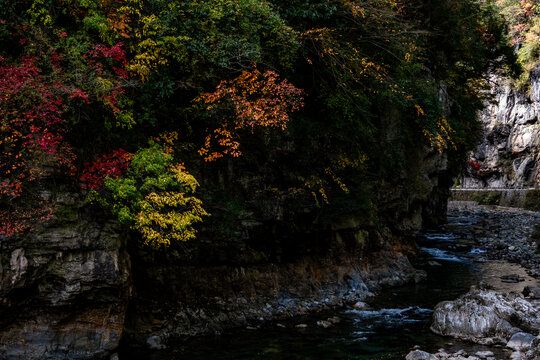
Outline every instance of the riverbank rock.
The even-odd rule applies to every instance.
[[[473,355],[468,355],[464,350],[460,350],[454,353],[448,353],[443,349],[439,349],[437,353],[433,354],[418,349],[413,351],[412,351],[406,356],[405,360],[495,360],[493,352],[487,351],[480,351]]]
[[[535,338],[536,337],[531,334],[522,332],[518,332],[513,335],[512,336],[506,345],[506,347],[519,351],[523,350],[524,349],[530,349],[532,346],[535,339]]]
[[[538,252],[537,235],[540,231],[536,230],[540,223],[540,212],[536,212],[513,208],[490,208],[479,206],[466,208],[455,202],[450,202],[448,212],[449,218],[464,217],[475,219],[468,228],[458,235],[465,238],[474,238],[475,242],[474,247],[485,253],[486,257],[492,260],[505,260],[518,264],[526,269],[529,276],[540,278],[540,252]],[[518,275],[501,273],[501,281],[508,282],[520,282],[522,278]]]
[[[527,301],[514,293],[504,294],[488,290],[474,289],[465,295],[454,301],[446,301],[438,304],[435,308],[431,330],[438,334],[457,338],[481,344],[499,344],[506,345],[513,335],[520,332],[532,333],[537,335],[540,329],[540,309],[538,304]]]
[[[533,344],[531,348],[523,354],[523,360],[536,360],[540,359],[540,336],[533,341]]]

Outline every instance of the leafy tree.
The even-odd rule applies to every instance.
[[[198,153],[203,156],[206,161],[212,161],[226,154],[236,157],[240,155],[238,136],[238,130],[246,128],[253,130],[258,127],[277,128],[285,129],[290,119],[290,113],[297,111],[303,106],[303,92],[285,80],[280,81],[277,74],[272,71],[261,72],[255,68],[251,71],[243,71],[240,76],[231,81],[222,81],[213,93],[205,93],[195,100],[204,105],[206,111],[219,119],[219,127],[206,137],[204,146]],[[210,150],[214,139],[223,149],[221,152]]]
[[[239,222],[246,214],[292,231],[303,225],[325,227],[328,221],[350,214],[374,220],[387,188],[405,185],[403,179],[416,160],[413,155],[426,146],[447,152],[455,165],[476,140],[476,114],[482,103],[483,76],[490,67],[500,67],[502,58],[510,59],[501,16],[491,1],[461,0],[291,0],[6,0],[0,10],[0,89],[5,96],[0,99],[0,191],[0,212],[20,215],[21,222],[11,217],[4,233],[23,231],[25,219],[49,217],[52,211],[22,214],[31,205],[32,185],[47,179],[42,171],[45,164],[63,172],[66,183],[75,172],[92,198],[118,217],[119,221],[140,233],[144,243],[159,246],[194,238],[196,225],[206,214],[195,192],[201,182],[200,194],[212,214],[233,207],[229,215],[212,217]],[[535,34],[528,17],[536,16],[537,8],[511,0],[498,0],[511,3],[521,23]],[[148,146],[148,138],[168,131],[171,135]],[[268,202],[283,210],[280,214],[268,214]],[[178,159],[194,173],[189,175]]]
[[[193,225],[201,221],[203,216],[209,215],[202,207],[202,202],[193,195],[199,185],[195,178],[186,171],[183,165],[173,163],[173,157],[167,149],[150,141],[150,146],[139,150],[132,156],[127,156],[125,152],[117,151],[110,156],[103,156],[100,160],[107,159],[109,164],[118,164],[104,171],[99,162],[89,165],[85,173],[84,179],[92,179],[88,186],[92,189],[89,197],[89,201],[98,203],[116,215],[120,223],[127,225],[141,233],[143,244],[156,247],[163,246],[168,246],[174,241],[186,241],[195,237],[196,232]],[[124,164],[129,160],[129,167],[126,172]],[[104,174],[105,178],[101,181]]]

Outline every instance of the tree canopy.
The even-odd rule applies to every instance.
[[[292,0],[5,0],[0,11],[0,233],[10,236],[30,228],[36,219],[45,220],[54,212],[54,204],[31,189],[55,176],[89,192],[89,198],[117,216],[119,221],[140,233],[142,243],[159,246],[192,239],[201,221],[215,239],[237,237],[236,227],[247,214],[262,219],[268,216],[268,202],[277,201],[287,212],[289,224],[307,211],[316,223],[346,213],[374,217],[377,210],[377,183],[392,181],[399,169],[408,166],[408,150],[427,145],[450,154],[452,159],[461,159],[474,142],[484,76],[489,67],[511,58],[503,19],[493,2],[472,0]],[[386,135],[388,118],[400,124],[400,137],[389,139]]]

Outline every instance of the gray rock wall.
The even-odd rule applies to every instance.
[[[485,108],[480,116],[483,132],[481,141],[471,157],[471,162],[481,165],[479,170],[470,165],[461,180],[461,187],[468,188],[512,188],[540,186],[540,147],[539,143],[540,135],[540,68],[531,74],[531,90],[529,94],[518,91],[511,86],[509,80],[495,76],[491,77],[492,85],[489,94],[490,100],[485,102]]]
[[[84,207],[76,194],[65,193],[57,198],[60,214],[33,232],[21,237],[0,239],[0,359],[39,359],[58,358],[89,359],[107,355],[117,347],[122,334],[130,287],[130,260],[125,248],[125,241],[116,223],[93,215]]]

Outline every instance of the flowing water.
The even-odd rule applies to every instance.
[[[487,350],[494,351],[496,359],[507,359],[510,353],[503,349],[465,343],[449,338],[440,337],[430,332],[429,328],[434,306],[441,301],[454,299],[467,292],[471,285],[483,281],[502,291],[521,291],[525,285],[535,282],[519,266],[501,261],[488,261],[483,258],[485,251],[474,247],[474,237],[467,229],[480,219],[473,217],[450,216],[448,226],[437,232],[425,232],[417,239],[423,255],[416,266],[427,271],[428,277],[425,283],[386,290],[370,302],[370,306],[362,309],[345,309],[319,313],[279,323],[270,323],[257,330],[237,330],[229,334],[195,339],[172,350],[164,352],[144,352],[138,351],[121,353],[121,359],[144,359],[161,360],[184,359],[196,360],[205,359],[403,359],[414,345],[419,345],[424,351],[435,351],[442,347],[449,351],[464,349],[468,352]],[[508,284],[500,281],[500,275],[519,274],[527,280],[517,284]],[[317,321],[336,316],[341,319],[340,323],[330,328],[323,328],[316,325]],[[296,328],[297,324],[306,324],[307,328]]]

